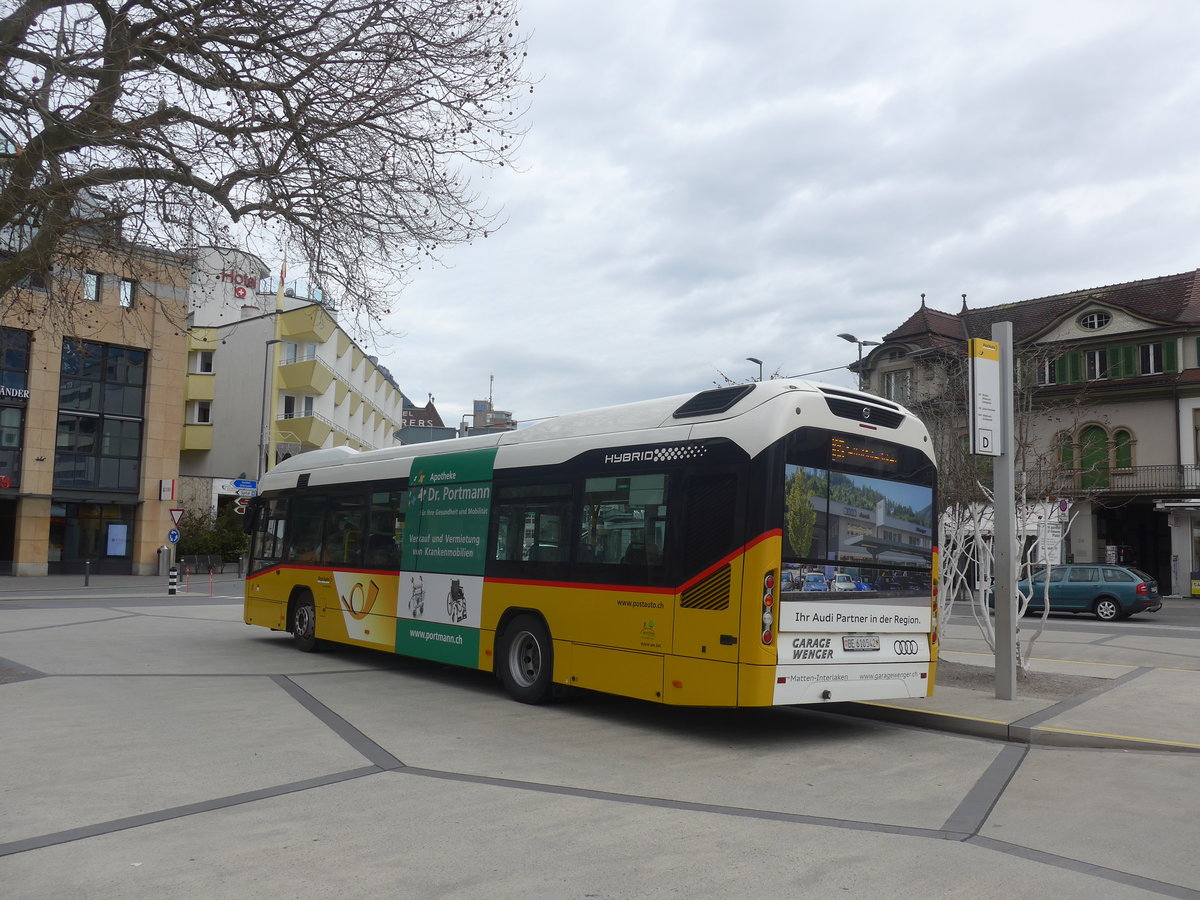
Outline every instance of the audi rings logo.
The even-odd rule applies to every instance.
[[[918,641],[909,639],[907,640],[896,640],[894,643],[894,650],[897,655],[902,656],[913,656],[919,654],[919,646]]]

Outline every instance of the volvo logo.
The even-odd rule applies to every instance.
[[[910,656],[919,654],[919,645],[917,641],[909,639],[907,640],[896,640],[894,643],[894,650],[897,655],[904,656]]]
[[[865,420],[869,419],[871,414],[871,409],[868,407],[864,407],[862,410],[862,418]]]

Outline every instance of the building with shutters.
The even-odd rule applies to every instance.
[[[1200,571],[1200,270],[977,309],[968,308],[965,298],[957,314],[935,310],[924,303],[863,359],[860,373],[869,391],[905,404],[919,414],[945,404],[947,396],[965,396],[965,368],[952,363],[965,359],[968,338],[991,338],[993,323],[1012,322],[1017,367],[1018,405],[1027,409],[1028,467],[1017,475],[1029,498],[1072,501],[1074,516],[1061,548],[1064,561],[1134,564],[1158,579],[1162,593],[1191,593],[1192,573]],[[966,409],[954,425],[965,435]]]

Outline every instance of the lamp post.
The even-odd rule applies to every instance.
[[[261,482],[266,469],[267,435],[269,424],[267,420],[268,410],[268,399],[270,384],[269,379],[269,366],[272,353],[271,346],[282,342],[281,339],[269,339],[265,341],[264,356],[264,365],[262,407],[260,418],[260,437],[258,455],[257,480]]]
[[[763,378],[763,370],[762,368],[763,364],[762,360],[755,358],[745,358],[749,361],[758,365],[759,369],[758,382],[761,382]]]
[[[850,342],[856,344],[858,349],[858,360],[856,368],[858,379],[858,387],[860,391],[863,390],[863,379],[862,366],[863,346],[879,346],[883,342],[866,340],[865,341],[857,339],[854,335],[847,333],[841,333],[836,336]]]

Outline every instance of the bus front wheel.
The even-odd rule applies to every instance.
[[[292,627],[293,643],[296,648],[305,652],[311,652],[318,649],[318,641],[316,637],[316,622],[315,605],[312,595],[306,592],[297,598],[293,614]]]
[[[504,630],[498,657],[500,664],[500,678],[510,696],[521,702],[532,704],[544,703],[551,697],[553,651],[549,633],[544,624],[536,617],[526,614],[522,614],[513,619]]]

